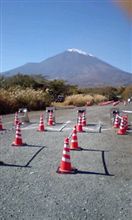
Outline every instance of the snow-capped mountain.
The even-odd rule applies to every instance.
[[[24,65],[14,69],[8,71],[3,74],[8,75],[6,76],[13,75],[18,73],[29,74],[41,74],[45,76],[49,79],[63,79],[67,81],[68,81],[68,83],[76,84],[82,87],[97,86],[103,86],[108,85],[115,86],[132,84],[132,74],[128,73],[110,65],[94,56],[83,51],[78,49],[73,48],[67,50],[63,52],[38,63],[28,63]]]
[[[74,48],[70,48],[72,49],[67,49],[68,52],[73,52],[77,53],[88,56],[89,55],[90,56],[94,56],[91,54],[89,54],[84,51]]]

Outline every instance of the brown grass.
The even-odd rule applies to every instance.
[[[29,88],[25,89],[25,90],[19,87],[15,88],[11,88],[7,90],[3,89],[0,89],[0,114],[12,113],[13,112],[18,111],[19,108],[26,107],[30,110],[40,110],[45,109],[46,106],[50,106],[51,104],[50,96],[42,90],[36,90]],[[68,96],[66,97],[64,102],[60,103],[52,103],[53,106],[59,107],[74,106],[79,106],[77,107],[88,105],[96,104],[98,103],[106,100],[106,97],[101,95],[95,94],[96,95],[92,95],[76,94],[78,95],[74,95]]]
[[[95,102],[96,104],[103,101],[106,101],[107,99],[105,96],[97,94],[96,94],[94,95],[93,96],[94,100],[94,104]]]
[[[106,100],[106,97],[101,95],[96,94],[92,96],[90,95],[77,94],[77,95],[68,96],[66,97],[64,102],[62,103],[51,103],[55,106],[79,106],[77,107],[81,106],[85,106],[88,102],[89,105],[95,104],[93,103],[97,104],[98,103]]]
[[[16,111],[18,111],[18,108],[25,107],[26,107],[30,110],[36,110],[45,109],[46,106],[50,105],[51,102],[50,101],[49,97],[46,93],[41,90],[36,90],[29,88],[25,89],[25,90],[18,87],[19,88],[13,88],[8,90],[0,89],[0,106],[1,106],[0,110],[0,114],[10,113]]]

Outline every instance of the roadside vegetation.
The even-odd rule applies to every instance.
[[[47,80],[45,76],[40,75],[36,75],[32,76],[28,75],[24,75],[20,74],[11,77],[7,77],[1,76],[0,79],[0,114],[4,114],[11,113],[18,111],[19,108],[26,107],[30,110],[44,110],[48,106],[54,105],[55,106],[67,106],[71,105],[80,106],[97,104],[100,102],[110,100],[126,99],[132,96],[132,86],[121,87],[117,88],[112,87],[92,88],[79,88],[75,85],[69,85],[66,81],[62,80]]]

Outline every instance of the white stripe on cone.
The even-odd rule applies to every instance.
[[[62,161],[70,163],[70,159],[62,157]]]
[[[71,143],[77,143],[77,140],[71,140]]]
[[[63,154],[68,155],[70,155],[70,152],[63,150]]]

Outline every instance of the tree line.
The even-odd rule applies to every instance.
[[[39,110],[44,109],[47,105],[51,105],[51,103],[56,101],[58,96],[60,95],[64,97],[64,98],[70,96],[79,94],[95,96],[93,95],[98,94],[106,97],[107,100],[113,100],[126,99],[126,100],[130,97],[132,97],[132,85],[126,86],[122,86],[117,88],[108,86],[107,87],[91,88],[80,88],[76,85],[70,85],[67,81],[63,80],[47,80],[45,76],[39,75],[28,75],[19,73],[17,74],[12,76],[6,77],[8,76],[0,76],[0,114],[3,114],[12,112],[16,111],[19,107],[26,106],[31,110]]]

